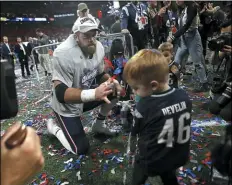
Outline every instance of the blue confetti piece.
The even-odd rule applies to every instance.
[[[86,156],[84,155],[80,155],[79,158],[80,160]]]
[[[52,176],[49,177],[50,180],[54,180],[55,178]]]
[[[108,159],[112,159],[114,157],[111,153],[109,156],[108,154]]]
[[[75,166],[71,163],[68,163],[67,165],[67,169],[69,169],[69,170],[73,168]]]
[[[186,173],[189,174],[192,178],[196,178],[196,175],[193,173],[192,172],[189,168],[188,170],[187,168]]]
[[[61,181],[59,179],[57,182],[56,180],[56,185],[60,185],[61,183]]]
[[[29,120],[24,123],[26,126],[32,126],[33,122],[34,121]]]
[[[198,167],[198,172],[200,172],[202,168],[202,166],[200,164]]]
[[[209,161],[207,162],[206,163],[206,164],[211,165],[213,163]]]
[[[108,166],[108,164],[104,164],[103,167],[103,171],[107,171],[108,169],[109,164]]]

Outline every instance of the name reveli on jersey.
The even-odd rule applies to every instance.
[[[169,115],[176,114],[174,113],[180,112],[186,109],[187,109],[186,102],[184,101],[179,103],[178,103],[167,107],[162,109],[163,114],[164,116]]]

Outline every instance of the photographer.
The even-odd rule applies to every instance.
[[[41,149],[40,140],[35,131],[31,128],[23,126],[18,123],[9,128],[6,132],[1,139],[1,185],[25,185],[37,173],[42,169],[44,164],[44,160]],[[1,115],[0,119],[7,119],[16,115],[18,111],[17,100],[13,67],[5,60],[1,60]],[[9,84],[10,82],[10,86],[5,84]]]
[[[223,11],[222,10],[221,11],[219,6],[213,7],[213,3],[211,2],[201,2],[199,6],[200,6],[200,10],[199,14],[200,16],[200,20],[201,26],[200,24],[199,31],[201,36],[203,49],[203,53],[204,57],[206,57],[207,45],[207,41],[208,37],[212,37],[215,32],[218,32],[218,28],[221,23],[225,20],[225,16]]]
[[[216,38],[209,41],[209,48],[213,51],[214,51],[213,55],[212,64],[217,65],[218,65],[217,70],[216,72],[215,70],[215,76],[213,79],[213,83],[212,87],[210,91],[211,98],[213,99],[209,107],[211,113],[214,114],[220,114],[221,117],[227,121],[231,121],[231,97],[232,75],[231,53],[232,53],[231,36],[231,20],[226,21],[228,22],[223,23],[221,31],[221,34]],[[221,66],[223,60],[224,62],[225,60],[225,68],[222,72],[222,74],[218,74],[221,72],[219,70]]]

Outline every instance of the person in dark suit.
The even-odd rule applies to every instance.
[[[15,53],[17,53],[18,57],[21,67],[22,77],[25,78],[25,74],[24,69],[25,67],[27,74],[27,76],[30,76],[30,73],[28,63],[28,52],[27,48],[22,42],[21,38],[19,37],[17,37],[17,44],[15,46]]]
[[[11,47],[8,42],[8,37],[4,36],[3,38],[3,42],[4,42],[1,47],[1,58],[4,59],[8,60],[12,65],[14,70],[15,67],[14,62],[14,54],[11,50]]]

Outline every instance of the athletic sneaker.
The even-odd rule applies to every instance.
[[[105,120],[97,120],[99,119],[95,120],[92,126],[92,127],[91,131],[95,133],[108,135],[113,136],[117,134],[118,132],[117,130],[108,128],[105,123]]]

